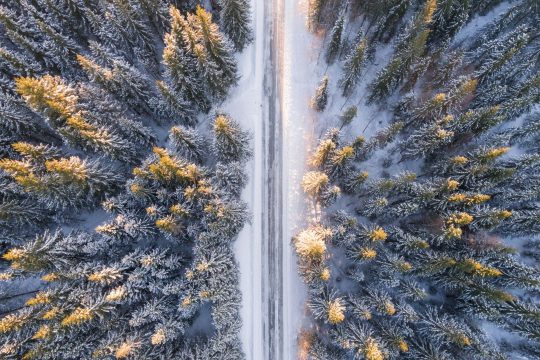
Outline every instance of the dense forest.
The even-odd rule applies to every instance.
[[[0,0],[0,359],[130,359],[233,360],[246,358],[243,348],[266,359],[277,334],[286,334],[279,302],[296,300],[284,290],[291,277],[280,260],[256,277],[265,259],[254,259],[248,277],[255,297],[259,287],[271,312],[254,311],[247,332],[264,323],[264,349],[257,349],[240,336],[242,299],[239,268],[233,245],[251,215],[244,188],[258,191],[247,174],[261,175],[259,182],[295,184],[290,192],[304,191],[305,221],[293,237],[269,239],[263,228],[250,232],[262,253],[271,240],[297,256],[299,274],[307,288],[305,312],[296,355],[300,360],[445,360],[540,359],[540,147],[540,2],[534,0],[295,0],[296,20],[305,15],[310,38],[280,31],[283,0]],[[234,88],[242,88],[242,69],[251,71],[246,81],[261,81],[261,92],[277,92],[273,111],[291,111],[305,145],[315,137],[301,182],[295,185],[296,169],[288,169],[291,180],[271,171],[299,154],[287,153],[268,162],[267,145],[268,136],[283,146],[287,126],[257,98],[242,113],[261,126],[255,142],[227,105]],[[284,80],[308,59],[318,71],[302,115],[285,106],[282,88],[303,92]],[[309,54],[286,64],[284,50],[297,54],[280,36],[309,43]],[[266,35],[246,60],[238,56],[254,40],[253,27]],[[282,209],[265,209],[255,216],[283,216]],[[277,273],[279,288],[264,288]],[[249,201],[270,202],[266,192]],[[313,137],[301,121],[308,119],[314,129]]]
[[[239,310],[238,268],[231,246],[248,217],[248,208],[239,198],[247,179],[245,164],[251,155],[249,134],[218,107],[239,78],[235,55],[251,41],[250,8],[247,0],[221,0],[206,4],[191,0],[0,0],[0,295],[0,359],[242,359]]]
[[[540,359],[540,268],[540,243],[537,236],[540,226],[540,157],[538,145],[540,138],[540,3],[536,1],[462,0],[309,0],[309,29],[323,40],[319,58],[324,74],[310,104],[324,133],[312,153],[302,186],[312,205],[308,226],[294,237],[293,246],[298,256],[299,270],[309,290],[308,309],[313,322],[302,331],[299,347],[301,359],[403,359],[426,360],[467,359]]]

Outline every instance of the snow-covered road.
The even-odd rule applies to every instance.
[[[248,165],[250,179],[242,198],[248,203],[253,214],[252,222],[242,232],[235,246],[236,256],[240,265],[241,276],[240,283],[243,299],[242,315],[243,325],[241,337],[247,360],[297,359],[296,341],[304,316],[305,289],[298,276],[295,257],[289,240],[303,224],[306,206],[300,188],[300,182],[305,169],[306,158],[313,141],[313,115],[308,106],[310,96],[317,83],[316,64],[318,41],[305,27],[307,0],[281,0],[265,1],[251,0],[255,41],[239,56],[239,68],[242,78],[223,108],[253,134],[254,157]]]

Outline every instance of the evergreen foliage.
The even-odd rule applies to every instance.
[[[336,21],[332,29],[330,37],[330,41],[327,48],[326,53],[326,60],[329,64],[333,63],[339,52],[341,48],[342,44],[342,40],[344,27],[344,23],[345,19],[343,15],[340,15]]]
[[[343,76],[340,82],[340,86],[343,92],[343,96],[347,96],[351,93],[358,81],[360,77],[362,71],[366,63],[367,59],[367,39],[363,38],[360,35],[360,39],[347,58],[344,65],[344,69]]]
[[[221,0],[220,22],[224,33],[229,37],[237,51],[242,51],[247,44],[252,40],[251,30],[249,22],[250,12],[250,6],[248,0]]]
[[[332,74],[342,68],[341,92],[327,94],[329,103],[344,103],[338,114],[340,129],[328,128],[312,152],[301,186],[311,205],[308,225],[292,239],[298,257],[299,271],[308,288],[308,308],[315,326],[302,332],[308,359],[538,359],[538,290],[540,285],[538,233],[539,228],[538,194],[538,78],[540,71],[538,52],[540,7],[529,1],[508,2],[492,11],[502,1],[417,0],[354,1],[332,19],[324,2],[311,2],[311,29],[329,37],[322,50],[329,65],[325,72]],[[360,42],[344,43],[342,33],[361,32]],[[351,49],[342,64],[332,64],[339,59],[339,49]],[[360,109],[373,117],[352,122]],[[476,28],[477,15],[486,15],[487,24]],[[362,92],[353,91],[360,84],[369,86]],[[360,73],[376,74],[364,80]]]
[[[223,6],[205,9],[190,1],[140,0],[33,0],[0,1],[0,290],[7,296],[0,317],[0,359],[240,359],[244,357],[239,339],[240,317],[239,271],[231,246],[248,218],[246,206],[239,198],[248,178],[243,167],[251,154],[248,134],[230,117],[218,114],[213,133],[196,127],[199,118],[224,98],[239,76],[230,40],[239,51],[250,41],[249,7],[245,1],[223,1]],[[213,13],[219,16],[224,35],[212,19]],[[162,139],[169,129],[168,140]]]
[[[328,80],[329,82],[328,76],[324,76],[316,90],[314,95],[311,100],[311,106],[317,111],[321,112],[325,110],[328,100]]]

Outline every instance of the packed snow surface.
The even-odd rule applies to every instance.
[[[263,91],[264,61],[263,33],[264,27],[264,2],[252,0],[251,4],[253,19],[254,40],[242,53],[238,55],[240,79],[238,84],[231,93],[227,101],[223,106],[223,110],[240,123],[243,129],[249,130],[252,135],[253,158],[247,165],[249,181],[242,195],[242,199],[247,202],[252,214],[252,221],[245,226],[235,244],[235,256],[240,265],[240,287],[242,294],[242,306],[241,313],[243,324],[241,335],[243,346],[247,359],[259,359],[263,343],[262,311],[262,268],[261,264],[262,254],[262,222],[263,154],[263,125],[262,121],[264,95]]]

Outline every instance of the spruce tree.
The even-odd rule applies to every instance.
[[[345,19],[342,13],[337,19],[331,31],[330,37],[330,41],[327,48],[325,56],[327,64],[332,64],[337,56],[341,49],[344,26]]]
[[[178,94],[174,94],[175,97],[184,97],[194,105],[201,111],[208,111],[210,106],[208,96],[205,88],[200,85],[201,78],[196,69],[195,60],[186,55],[186,53],[181,42],[171,34],[165,34],[165,48],[163,54],[163,61],[166,67],[166,75],[172,87]],[[165,96],[165,82],[162,86],[157,86],[165,99],[173,95],[172,93]],[[176,18],[174,16],[181,16],[173,13],[173,24]]]
[[[221,8],[220,11],[220,23],[222,30],[228,37],[234,45],[235,50],[242,51],[245,47],[252,39],[252,32],[250,24],[250,6],[248,1],[244,0],[221,0],[220,3]]]
[[[314,95],[311,100],[311,105],[316,111],[323,112],[326,107],[328,100],[328,76],[325,75],[322,79],[318,86]]]
[[[228,88],[235,84],[237,80],[237,69],[236,64],[232,55],[232,50],[228,40],[220,33],[217,25],[212,22],[212,15],[201,7],[198,7],[195,15],[191,15],[190,19],[194,24],[195,30],[201,41],[201,45],[205,50],[204,54],[200,52],[200,49],[196,49],[195,53],[199,62],[206,71],[208,84],[214,95],[220,98],[224,97],[227,92]],[[219,71],[219,76],[211,74],[216,71]]]
[[[347,58],[345,62],[343,75],[340,81],[340,87],[341,87],[343,96],[347,96],[351,94],[359,80],[360,80],[360,76],[366,64],[367,58],[367,48],[368,44],[366,38],[361,37],[357,44],[353,49]]]
[[[226,162],[235,161],[242,161],[247,160],[251,153],[248,146],[250,139],[249,134],[241,129],[237,123],[224,114],[217,114],[213,124],[214,142],[213,147],[219,160]]]
[[[357,107],[355,106],[349,106],[343,113],[340,117],[341,127],[349,125],[357,115]]]

